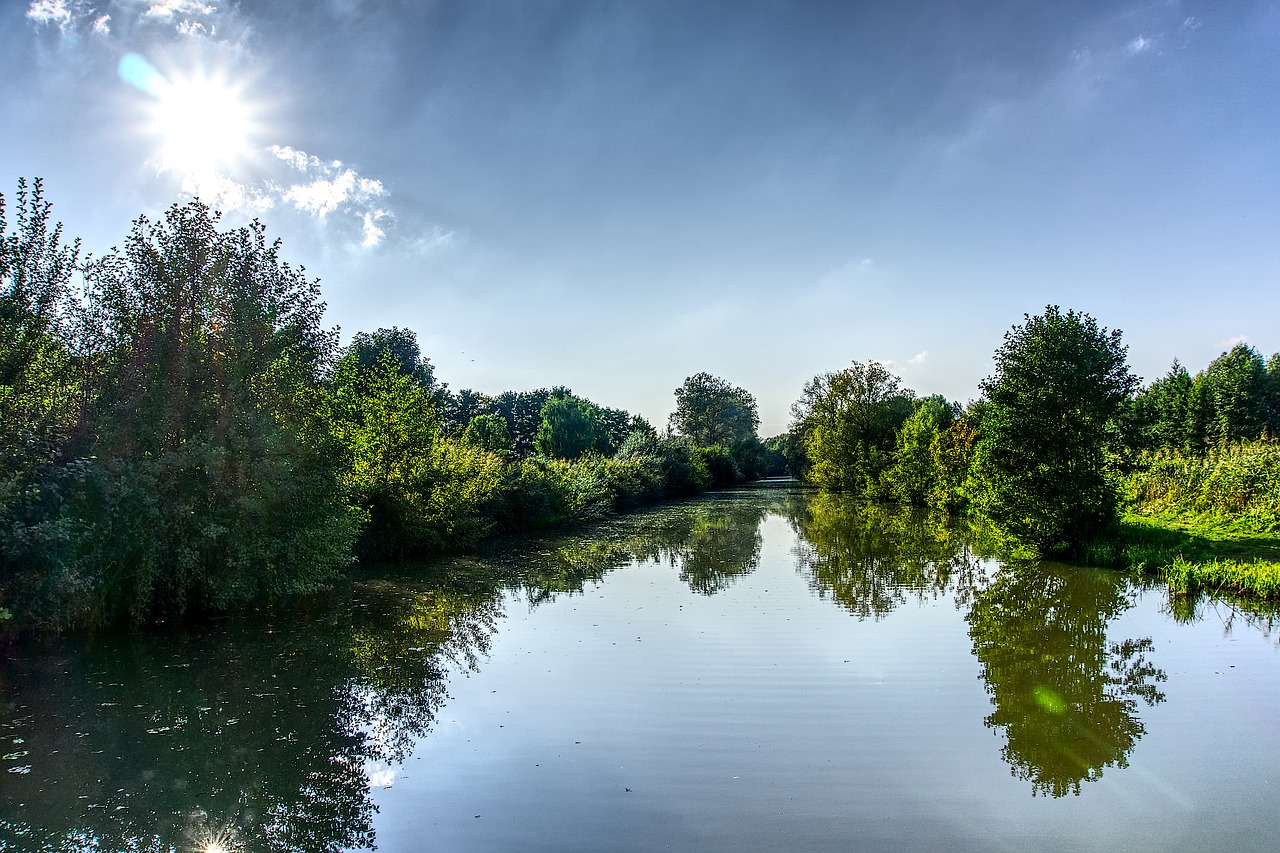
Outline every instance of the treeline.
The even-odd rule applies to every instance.
[[[149,622],[235,606],[251,599],[321,589],[358,556],[384,558],[470,547],[485,537],[574,521],[761,476],[770,456],[757,437],[758,411],[752,395],[706,373],[690,377],[676,393],[676,411],[663,435],[640,416],[598,405],[561,387],[487,396],[441,384],[410,330],[393,328],[358,334],[342,349],[335,329],[325,327],[318,283],[284,260],[260,223],[223,231],[217,214],[199,202],[171,207],[159,221],[139,217],[122,245],[97,258],[66,242],[38,183],[19,182],[12,229],[0,195],[0,618],[20,625]]]
[[[1273,453],[1223,451],[1242,442],[1268,442],[1280,435],[1280,354],[1266,359],[1246,344],[1238,344],[1193,377],[1176,361],[1168,375],[1143,388],[1129,370],[1120,332],[1103,329],[1090,315],[1051,307],[1011,329],[995,355],[995,373],[981,384],[981,397],[964,407],[936,396],[919,398],[878,362],[859,363],[812,379],[793,408],[793,424],[786,440],[791,471],[822,489],[985,517],[1011,540],[1043,555],[1081,555],[1115,533],[1124,494],[1132,501],[1157,492],[1164,498],[1191,490],[1189,485],[1172,482],[1171,469],[1185,471],[1198,485],[1202,505],[1210,475],[1190,472],[1216,471],[1214,483],[1248,481],[1216,504],[1227,512],[1236,511],[1276,522],[1280,473],[1255,463],[1258,458],[1274,459]],[[1252,459],[1247,474],[1224,474],[1221,459]],[[1152,471],[1163,471],[1163,483],[1152,483]],[[1270,493],[1261,508],[1253,493]]]

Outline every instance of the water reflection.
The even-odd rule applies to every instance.
[[[523,600],[532,608],[575,593],[637,559],[668,566],[697,595],[721,594],[761,566],[764,520],[782,517],[796,530],[795,565],[814,593],[860,619],[878,619],[912,602],[950,598],[967,619],[968,637],[993,708],[985,724],[1004,735],[1003,758],[1036,795],[1063,796],[1126,762],[1145,731],[1139,712],[1163,699],[1151,638],[1113,638],[1115,620],[1132,604],[1132,587],[1119,575],[1048,565],[998,564],[983,533],[922,514],[902,513],[779,488],[739,493],[671,506],[485,557],[376,570],[339,593],[306,601],[296,612],[268,612],[170,636],[100,637],[14,647],[0,665],[0,785],[0,850],[192,850],[217,837],[231,850],[334,851],[373,847],[375,810],[369,785],[394,784],[399,765],[432,727],[449,697],[449,678],[482,668],[502,624],[506,602]],[[1192,604],[1176,614],[1191,621],[1218,610]]]
[[[881,618],[912,598],[925,601],[950,592],[963,602],[982,579],[984,563],[979,556],[992,550],[979,531],[963,525],[948,524],[945,517],[858,502],[841,495],[818,494],[796,506],[790,520],[799,537],[796,552],[797,566],[817,595],[829,598],[859,618]]]
[[[104,638],[26,648],[3,668],[6,706],[0,714],[0,743],[22,747],[26,764],[10,764],[0,783],[0,850],[200,850],[216,839],[227,849],[278,851],[334,851],[372,847],[374,807],[369,794],[370,770],[403,759],[412,741],[426,732],[445,698],[450,669],[475,667],[487,649],[500,614],[496,596],[374,585],[352,590],[350,600],[315,602],[306,617],[272,616],[269,624],[233,625],[163,637]]]
[[[1126,581],[1120,575],[1051,564],[1014,564],[1001,567],[991,582],[975,592],[967,617],[974,650],[995,709],[985,720],[987,726],[1002,730],[1007,741],[1002,753],[1016,777],[1031,782],[1033,793],[1054,796],[1079,794],[1082,782],[1098,780],[1106,767],[1126,767],[1128,756],[1146,730],[1136,714],[1139,701],[1151,706],[1165,698],[1156,685],[1167,678],[1151,661],[1153,645],[1151,638],[1108,640],[1107,625],[1132,604]]]

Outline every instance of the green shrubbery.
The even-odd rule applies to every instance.
[[[765,463],[753,397],[703,373],[679,390],[681,435],[658,436],[645,419],[596,405],[562,387],[488,397],[471,391],[452,392],[438,382],[412,331],[396,328],[358,334],[340,351],[335,330],[323,327],[318,284],[282,260],[260,223],[222,231],[218,215],[199,202],[173,206],[160,221],[138,218],[122,249],[83,262],[77,245],[65,246],[39,185],[20,183],[15,227],[10,230],[0,201],[0,621],[50,625],[153,621],[237,606],[256,598],[312,591],[327,585],[355,556],[395,557],[471,547],[485,537],[584,520],[758,476]]]

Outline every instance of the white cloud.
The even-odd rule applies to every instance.
[[[305,184],[294,184],[283,193],[283,199],[299,209],[322,218],[344,206],[353,205],[363,205],[386,195],[387,191],[380,181],[360,177],[354,170],[348,168],[331,177],[320,176]],[[330,173],[331,166],[326,168],[326,174]]]
[[[1239,345],[1246,344],[1250,341],[1246,335],[1238,335],[1218,343],[1224,351],[1228,351]]]
[[[928,358],[928,350],[922,351],[916,355],[908,359],[907,363],[913,365],[918,365],[923,363]]]
[[[379,244],[386,236],[385,230],[378,225],[379,221],[390,218],[390,212],[382,209],[363,212],[363,232],[364,238],[361,245],[367,248],[371,248]]]
[[[153,2],[142,14],[143,18],[151,17],[169,19],[179,16],[195,15],[208,16],[213,14],[218,10],[213,5],[193,0],[160,0],[160,2]]]
[[[29,4],[26,17],[35,23],[41,25],[52,24],[64,31],[71,27],[73,22],[72,3],[68,0],[35,0]]]
[[[1154,45],[1154,41],[1140,34],[1126,45],[1126,49],[1130,55],[1136,55],[1150,50]]]
[[[112,17],[108,14],[104,14],[96,18],[92,26],[92,30],[96,35],[105,36],[110,34],[110,28],[109,23]]]

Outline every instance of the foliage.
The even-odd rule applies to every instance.
[[[1137,382],[1128,369],[1120,332],[1100,328],[1092,316],[1049,306],[1041,316],[1026,317],[1024,325],[1014,326],[995,355],[996,373],[982,383],[987,399],[973,461],[979,507],[1017,541],[1045,555],[1073,551],[1110,528],[1117,518],[1117,489],[1106,467],[1110,425]]]
[[[335,334],[320,325],[323,310],[316,283],[279,259],[279,243],[268,243],[261,223],[223,232],[208,207],[195,202],[170,208],[161,221],[137,219],[122,251],[115,250],[85,266],[85,307],[75,342],[88,387],[61,464],[49,470],[6,539],[6,558],[44,579],[35,589],[65,589],[70,603],[58,609],[83,609],[109,619],[149,620],[207,608],[226,608],[254,597],[312,590],[324,585],[347,560],[355,524],[336,487],[340,456],[321,411],[317,380],[332,357]],[[36,596],[24,619],[54,618]]]
[[[355,502],[367,512],[369,521],[361,537],[361,552],[379,556],[396,556],[475,544],[488,530],[489,524],[479,511],[503,482],[502,460],[483,448],[446,438],[441,433],[429,391],[400,369],[400,363],[389,353],[384,353],[380,361],[366,369],[356,360],[343,360],[333,382],[337,419],[343,442],[351,456],[345,481]]]
[[[428,391],[436,390],[434,370],[429,360],[422,355],[417,340],[416,333],[411,330],[394,327],[379,329],[372,333],[359,332],[354,335],[343,356],[343,361],[354,361],[357,376],[371,371],[385,359],[389,358],[397,371]]]
[[[914,406],[912,392],[900,387],[900,380],[877,361],[855,362],[843,371],[821,374],[806,384],[802,397],[792,408],[794,420],[793,434],[804,447],[806,460],[804,478],[824,489],[873,496],[879,493],[882,473],[890,466],[897,432],[911,414]]]
[[[510,450],[511,440],[505,419],[493,413],[476,414],[468,423],[461,436],[463,444],[493,453],[504,454]]]
[[[722,445],[728,447],[743,439],[755,436],[759,421],[756,400],[750,393],[706,372],[689,376],[675,392],[676,406],[670,417],[669,429],[673,432],[687,437],[699,446]]]
[[[939,414],[935,408],[920,404],[899,430],[892,456],[893,464],[884,474],[889,491],[900,501],[911,506],[923,506],[930,502],[939,486],[939,476],[933,453],[933,446],[937,444],[941,430]]]
[[[1149,515],[1174,516],[1198,520],[1203,524],[1233,528],[1248,533],[1280,533],[1280,446],[1272,442],[1254,442],[1246,444],[1221,445],[1200,456],[1165,450],[1144,456],[1138,467],[1125,481],[1125,498],[1136,511]]]
[[[550,458],[573,460],[588,452],[607,454],[611,452],[608,429],[598,407],[588,401],[571,396],[549,398],[541,409],[541,419],[535,438],[535,446],[538,452]]]

